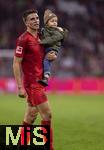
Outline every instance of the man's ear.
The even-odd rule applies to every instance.
[[[28,26],[28,22],[26,21],[24,22],[26,26]]]
[[[23,21],[26,26],[27,26],[27,22],[23,17]]]

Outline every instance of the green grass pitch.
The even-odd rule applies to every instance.
[[[91,96],[85,95],[75,95],[71,96],[69,95],[55,94],[51,94],[48,96],[51,104],[53,116],[54,139],[55,149],[56,150],[104,150],[104,95],[95,95],[97,96],[89,95]],[[25,109],[25,100],[19,98],[15,95],[10,95],[6,94],[6,95],[1,94],[0,97],[0,124],[21,124],[21,122],[23,118]],[[36,124],[39,124],[40,120],[40,115],[36,121]]]

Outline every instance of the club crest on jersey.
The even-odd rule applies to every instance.
[[[18,54],[22,54],[23,48],[24,47],[18,46],[17,45],[16,52]]]

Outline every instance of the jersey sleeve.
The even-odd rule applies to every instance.
[[[18,57],[23,58],[24,56],[25,51],[26,47],[25,49],[26,45],[25,46],[26,41],[23,39],[19,39],[21,38],[17,39],[16,44],[15,52],[15,56]]]

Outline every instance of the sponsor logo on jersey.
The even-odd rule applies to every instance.
[[[24,47],[18,46],[17,45],[16,52],[18,54],[22,54],[23,48]]]

